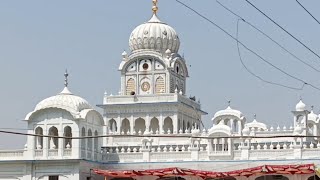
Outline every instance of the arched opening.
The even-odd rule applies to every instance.
[[[136,92],[136,89],[135,80],[131,78],[127,81],[126,88],[126,95],[131,95]]]
[[[115,120],[114,119],[110,119],[112,120],[109,120],[109,130],[112,132],[117,132],[117,124]]]
[[[169,133],[169,130],[171,134],[173,131],[173,122],[171,118],[170,117],[166,117],[164,120],[164,122],[163,129],[165,133]]]
[[[121,130],[120,128],[121,132],[121,133],[128,134],[129,134],[130,128],[130,124],[129,120],[125,118],[124,120],[123,118],[121,125]]]
[[[153,119],[152,117],[150,124],[150,128],[149,128],[152,133],[155,134],[156,134],[157,131],[159,131],[159,120],[158,119],[154,117]]]
[[[71,140],[72,134],[72,130],[70,126],[66,126],[64,129],[64,137],[70,137],[68,138],[64,138],[64,148],[67,148],[68,149],[72,147],[72,138]]]
[[[43,133],[43,129],[41,127],[37,127],[35,130],[35,134],[40,136],[36,136],[36,140],[35,147],[37,149],[42,149],[43,147],[43,135],[42,137]]]
[[[312,176],[311,176],[306,180],[320,180],[320,178],[316,175]]]
[[[144,135],[144,133],[146,129],[145,120],[141,118],[139,118],[135,120],[135,124],[134,128],[137,135],[139,132],[140,130],[142,135],[143,133]]]
[[[286,177],[281,175],[268,175],[264,176],[261,176],[255,179],[256,180],[288,180],[290,179]]]
[[[165,92],[165,83],[164,78],[162,78],[161,76],[157,78],[156,81],[155,86],[155,90],[156,94],[160,94]]]
[[[88,145],[88,150],[91,151],[92,151],[92,138],[88,138],[87,140],[88,142],[87,147]],[[92,132],[90,128],[88,131],[88,137],[91,137],[92,136]]]
[[[87,139],[83,138],[81,140],[81,149],[85,149],[86,145],[86,140]],[[82,127],[81,133],[81,137],[85,137],[86,135],[86,131],[84,127]]]
[[[97,139],[98,134],[97,129],[94,134],[94,136],[97,136],[93,139],[94,141],[94,152],[98,152],[99,149],[98,144],[98,137]]]
[[[57,149],[59,146],[58,142],[58,138],[56,137],[50,137],[49,140],[49,149]],[[53,126],[53,128],[52,126],[49,130],[49,136],[58,136],[58,130],[57,128]]]
[[[188,132],[191,128],[190,122],[188,121],[187,123],[186,132]]]
[[[186,125],[184,119],[182,122],[182,130],[184,134],[186,131]]]

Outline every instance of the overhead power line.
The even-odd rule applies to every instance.
[[[299,61],[305,65],[318,72],[320,72],[320,70],[314,67],[310,64],[298,57],[293,53],[291,52],[278,42],[272,38],[272,37],[268,35],[260,29],[245,19],[239,15],[237,14],[229,8],[227,7],[217,0],[217,3],[229,12],[237,17],[243,22],[250,26],[254,29],[259,32],[273,42],[283,50],[289,54],[294,58]]]
[[[263,15],[276,25],[285,32],[293,38],[302,45],[306,48],[312,53],[319,58],[320,61],[320,56],[316,53],[310,48],[305,44],[293,35],[285,29],[271,18],[258,8],[248,0],[244,0],[253,7]]]
[[[245,48],[245,49],[249,51],[261,60],[279,71],[284,74],[291,78],[296,80],[304,84],[304,85],[308,85],[313,88],[320,91],[320,88],[301,79],[293,75],[292,75],[278,67],[273,64],[251,49],[249,48],[235,37],[228,32],[224,29],[211,20],[194,9],[189,6],[178,0],[176,0],[176,1],[196,14],[210,23],[222,31]]]
[[[10,131],[6,131],[0,130],[0,133],[16,135],[27,136],[42,137],[53,138],[74,139],[91,139],[96,138],[115,137],[113,138],[120,137],[132,137],[130,138],[138,137],[142,138],[144,137],[171,138],[199,138],[204,139],[225,138],[237,139],[250,138],[260,138],[264,139],[275,138],[282,138],[286,137],[293,138],[320,138],[320,136],[315,136],[311,135],[305,136],[307,135],[282,135],[262,136],[205,136],[189,134],[167,134],[159,135],[161,134],[153,135],[107,135],[87,136],[73,137],[63,136],[45,135],[37,134],[25,133]]]
[[[308,14],[319,24],[320,24],[319,20],[316,19],[304,6],[297,0],[296,1]]]
[[[266,80],[263,78],[256,74],[247,67],[242,58],[239,45],[239,41],[238,42],[237,40],[237,47],[239,59],[242,65],[248,73],[249,73],[253,76],[262,81],[266,83],[274,85],[279,86],[290,89],[297,90],[303,90],[305,84],[301,84],[303,85],[300,87],[293,87],[285,85],[278,83],[272,81]],[[236,36],[238,40],[239,40],[239,23],[241,20],[242,19],[238,19],[237,24]]]

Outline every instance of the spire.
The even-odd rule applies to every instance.
[[[64,74],[65,80],[64,84],[66,88],[67,86],[68,88],[68,79],[69,73],[68,75],[67,68]]]
[[[154,15],[157,14],[158,9],[157,2],[158,4],[158,0],[154,0],[152,1],[153,3],[152,10]]]
[[[65,79],[64,82],[64,86],[65,86],[63,90],[60,94],[73,94],[69,91],[68,86],[68,79],[69,73],[68,75],[67,68],[64,74]]]

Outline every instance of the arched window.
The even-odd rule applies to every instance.
[[[59,146],[58,142],[58,138],[56,137],[50,137],[49,140],[49,149],[57,149]],[[49,136],[58,136],[58,130],[57,128],[53,126],[53,128],[52,126],[49,130]]]
[[[96,137],[92,140],[94,140],[94,151],[97,152],[98,152],[99,149],[98,144],[98,138]],[[94,134],[95,136],[99,136],[98,135],[97,129]]]
[[[89,152],[90,151],[92,151],[92,144],[93,146],[92,142],[92,138],[88,138],[88,144],[87,144]],[[88,137],[92,136],[92,132],[90,128],[88,131]]]
[[[154,117],[153,119],[152,117],[150,124],[150,128],[149,128],[152,133],[155,134],[156,134],[156,131],[159,131],[159,123],[158,119]]]
[[[72,130],[70,126],[66,126],[64,129],[64,137],[72,137]],[[72,139],[70,138],[64,138],[64,148],[67,148],[68,149],[72,147]]]
[[[112,120],[109,120],[109,128],[111,132],[117,132],[117,127],[118,129],[116,121],[114,119],[110,119]]]
[[[165,83],[164,78],[162,78],[161,76],[157,78],[156,81],[155,86],[155,90],[156,94],[160,94],[165,92]]]
[[[136,89],[135,80],[132,78],[131,78],[127,81],[126,88],[126,95],[134,95],[132,94],[133,92],[136,93]]]
[[[163,128],[165,133],[169,133],[169,129],[171,134],[172,132],[173,134],[173,123],[171,118],[169,117],[165,118],[164,121]]]
[[[121,125],[121,130],[120,128],[121,132],[121,133],[128,134],[129,134],[130,128],[130,124],[129,120],[125,118],[124,120],[123,118]]]
[[[36,136],[36,140],[35,147],[37,149],[42,149],[43,147],[43,135],[42,137],[43,133],[43,129],[41,127],[37,127],[35,130],[35,134],[39,135],[41,136]]]
[[[137,135],[139,132],[140,130],[142,135],[143,134],[144,134],[146,128],[145,121],[144,119],[140,118],[139,118],[135,120],[135,124],[134,128]]]
[[[81,141],[81,149],[83,149],[83,151],[86,147],[86,139],[82,138]],[[81,137],[85,137],[86,135],[86,131],[84,127],[82,127],[81,133]]]

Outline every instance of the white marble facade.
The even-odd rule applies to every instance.
[[[129,39],[130,53],[123,52],[119,68],[121,75],[121,90],[117,96],[105,93],[101,104],[96,105],[104,110],[102,115],[96,110],[84,99],[71,93],[68,88],[67,75],[65,87],[61,93],[41,101],[32,112],[28,113],[25,119],[28,123],[28,134],[35,134],[40,136],[28,136],[27,142],[23,150],[0,151],[0,179],[40,180],[69,179],[104,179],[91,173],[90,169],[94,168],[109,169],[141,169],[171,167],[177,167],[216,171],[226,171],[252,167],[267,164],[290,164],[309,163],[320,164],[320,143],[316,137],[304,138],[291,137],[263,138],[276,135],[281,136],[304,135],[319,136],[320,130],[319,115],[315,114],[312,110],[308,111],[305,104],[300,100],[292,112],[292,127],[270,127],[254,118],[249,123],[246,116],[229,105],[226,109],[216,112],[212,120],[212,126],[208,128],[202,127],[201,116],[208,114],[201,109],[200,102],[193,97],[186,97],[186,80],[189,76],[186,61],[179,53],[180,40],[175,30],[164,22],[160,21],[155,12],[150,20],[134,29]],[[284,177],[273,175],[266,177],[239,177],[235,179],[297,179],[307,179],[314,175],[288,175]],[[102,137],[87,138],[93,136],[106,136]]]

